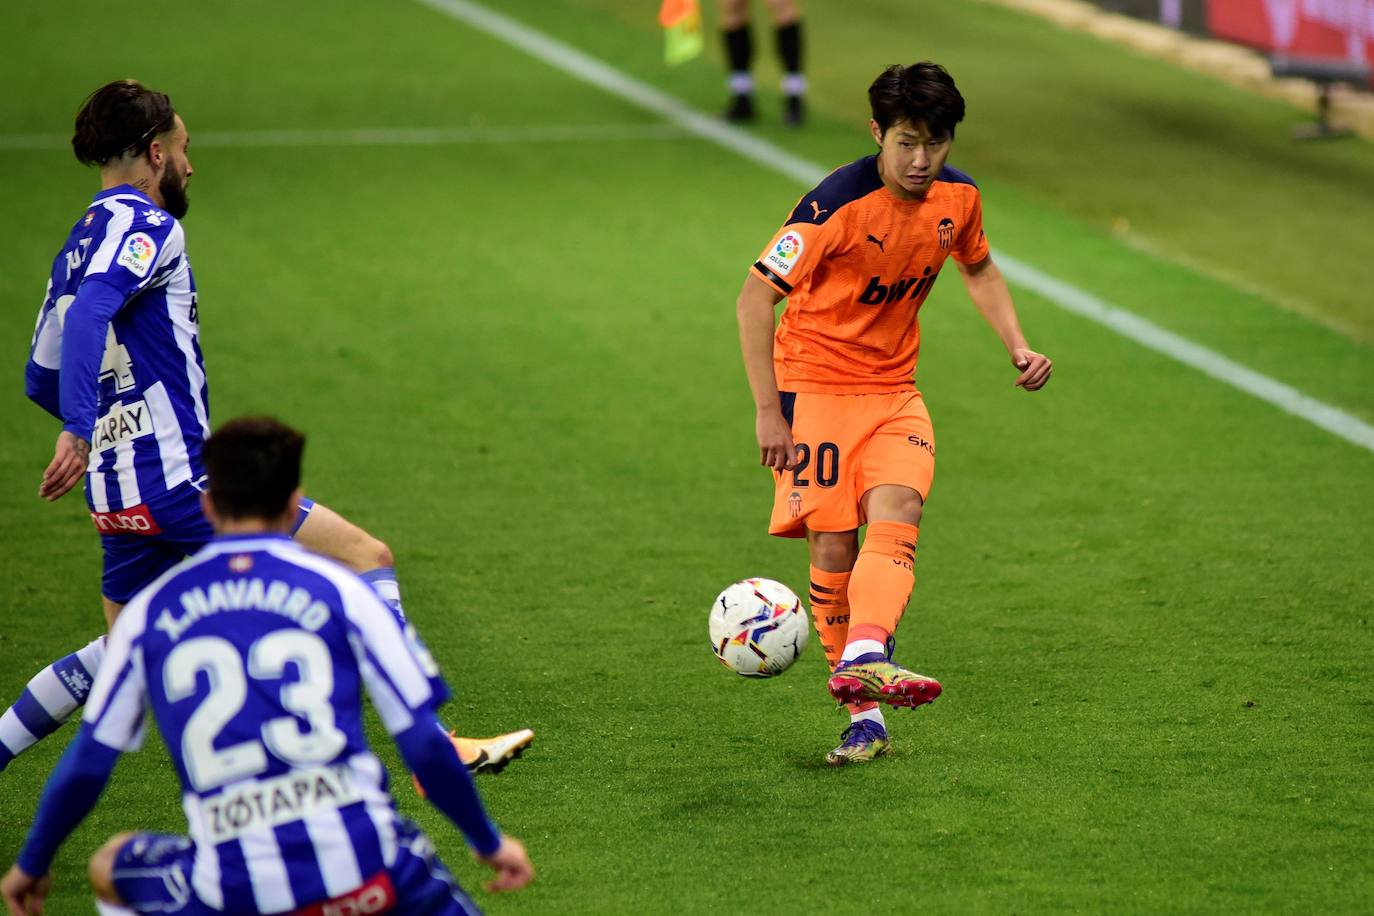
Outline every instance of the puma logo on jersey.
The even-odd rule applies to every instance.
[[[928,265],[918,277],[901,278],[885,284],[879,276],[872,276],[858,299],[860,303],[870,305],[879,305],[897,302],[905,298],[919,301],[933,285],[938,275],[938,271],[934,272]]]
[[[824,209],[820,208],[818,202],[813,200],[810,204],[813,210],[813,219],[819,219],[821,214],[829,212],[828,209]]]
[[[884,247],[886,235],[883,239],[879,239],[873,235],[869,234],[865,240],[871,242],[878,246],[880,250],[885,252]]]

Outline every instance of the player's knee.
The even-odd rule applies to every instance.
[[[345,536],[339,538],[331,545],[333,549],[328,552],[355,572],[361,573],[380,568],[389,568],[395,565],[394,555],[388,545],[357,526],[349,525],[345,530]]]
[[[91,858],[88,864],[88,878],[93,891],[97,897],[106,902],[115,903],[121,902],[114,885],[113,873],[114,863],[119,851],[135,834],[126,832],[114,836],[101,847]]]
[[[394,555],[387,544],[359,530],[358,535],[342,549],[336,558],[357,573],[363,573],[374,569],[395,567]]]
[[[918,494],[913,494],[910,498],[899,504],[898,512],[899,520],[914,526],[920,526],[923,510],[923,503]]]
[[[369,550],[374,562],[369,568],[390,568],[395,566],[395,558],[388,545],[377,538],[370,538]]]
[[[720,16],[720,26],[727,31],[737,29],[748,24],[748,0],[720,0],[719,4]]]
[[[818,568],[830,572],[844,572],[853,568],[858,556],[858,547],[857,538],[853,532],[834,533],[830,532],[812,532],[810,540],[811,563]]]
[[[774,22],[779,25],[789,25],[799,19],[799,11],[795,0],[768,0],[767,5]]]
[[[919,526],[923,511],[923,500],[918,492],[910,488],[893,486],[878,488],[866,495],[864,502],[867,522],[890,521]]]

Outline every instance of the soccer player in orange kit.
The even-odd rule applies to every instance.
[[[770,534],[808,539],[812,616],[830,666],[829,692],[849,709],[852,722],[826,760],[833,765],[872,760],[891,749],[880,705],[915,707],[936,699],[940,683],[892,661],[893,637],[914,587],[914,557],[922,511],[933,478],[935,441],[929,416],[913,378],[920,341],[918,313],[947,258],[952,256],[973,302],[999,336],[1019,374],[1014,383],[1032,392],[1046,385],[1052,361],[1027,346],[1008,287],[992,258],[983,232],[980,193],[971,178],[944,164],[966,106],[952,78],[940,65],[924,62],[887,68],[870,87],[871,131],[880,151],[838,169],[802,198],[746,277],[737,305],[742,356],[755,403],[761,464],[773,469],[776,483]],[[775,332],[775,307],[785,296],[788,301]],[[858,528],[868,526],[860,549]]]

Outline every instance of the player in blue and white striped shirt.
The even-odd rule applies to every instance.
[[[40,487],[41,497],[55,501],[86,477],[86,496],[103,548],[102,594],[106,621],[111,622],[134,593],[205,543],[212,533],[200,510],[201,443],[209,433],[207,379],[200,346],[197,293],[180,220],[188,211],[187,187],[193,171],[188,157],[189,135],[167,96],[129,79],[102,86],[86,100],[77,116],[72,146],[79,162],[100,165],[102,189],[76,223],[53,263],[26,370],[27,396],[64,422]],[[16,755],[56,729],[84,700],[104,654],[103,637],[44,668],[0,719],[0,771]],[[363,576],[399,614],[402,609],[393,558],[386,545],[327,508],[303,499],[293,532],[308,548],[333,556]],[[487,740],[455,739],[470,766],[498,768],[532,740],[533,732],[525,730]]]
[[[96,803],[121,752],[141,745],[145,709],[150,708],[181,780],[189,837],[121,833],[95,855],[90,870],[101,913],[254,914],[400,913],[417,916],[477,913],[417,829],[397,815],[386,789],[386,772],[367,746],[361,726],[364,687],[407,764],[429,787],[428,798],[463,831],[477,856],[498,872],[492,889],[517,889],[534,873],[521,843],[501,835],[486,817],[466,769],[437,726],[435,711],[448,691],[413,628],[405,628],[362,579],[333,561],[308,552],[287,538],[296,516],[303,436],[269,418],[246,418],[227,423],[204,446],[210,481],[204,511],[214,524],[216,540],[139,593],[126,607],[111,632],[106,661],[95,681],[80,731],[49,781],[20,857],[0,888],[11,912],[23,912],[46,895],[46,874],[59,846]]]

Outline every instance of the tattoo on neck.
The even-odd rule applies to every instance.
[[[149,180],[146,178],[140,178],[131,183],[133,187],[141,191],[146,191],[149,187]]]

